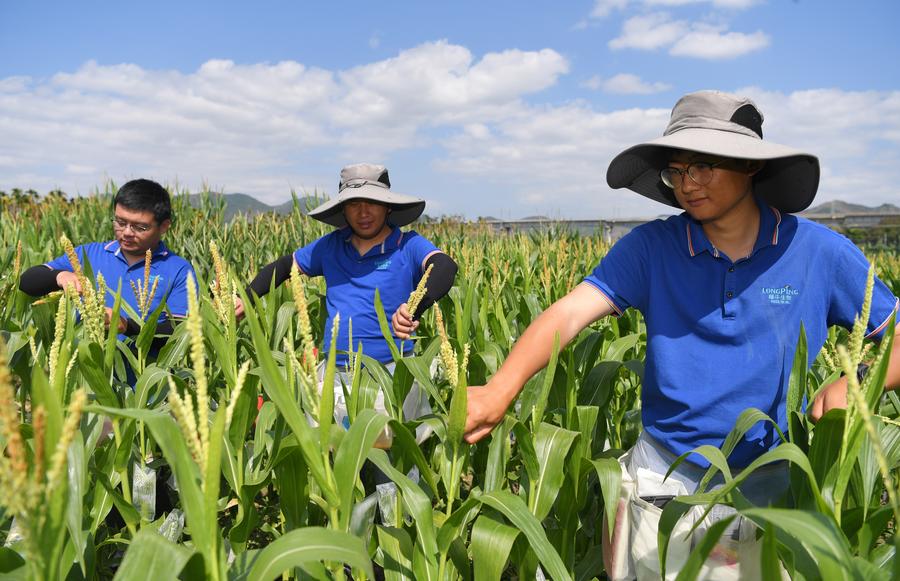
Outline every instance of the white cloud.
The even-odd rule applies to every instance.
[[[207,178],[234,191],[249,191],[268,200],[284,199],[289,184],[296,187],[333,182],[309,169],[320,159],[383,158],[394,151],[418,147],[432,140],[429,128],[499,119],[518,106],[522,97],[550,86],[569,69],[567,60],[553,50],[492,52],[477,60],[466,48],[436,41],[401,52],[396,57],[343,71],[327,71],[292,61],[243,65],[223,60],[210,60],[193,73],[144,69],[134,64],[105,65],[89,62],[74,72],[62,72],[46,80],[17,77],[0,80],[0,158],[15,160],[0,165],[0,188],[29,187],[45,190],[58,184],[69,191],[87,191],[110,177],[148,175],[167,182],[177,177],[192,186]]]
[[[709,24],[701,22],[690,23],[684,20],[674,20],[670,14],[665,12],[656,12],[632,17],[624,22],[620,36],[609,41],[608,46],[614,50],[628,49],[651,50],[669,47],[669,55],[714,60],[735,58],[745,54],[763,49],[769,45],[769,36],[760,31],[750,34],[728,31],[726,26]]]
[[[621,73],[607,79],[596,76],[592,77],[583,83],[583,85],[594,90],[602,90],[605,92],[615,94],[640,94],[644,95],[662,92],[670,89],[671,85],[660,82],[649,83],[644,81],[637,75]]]
[[[341,71],[323,70],[294,62],[240,65],[227,61],[211,61],[191,73],[149,70],[132,65],[105,66],[94,63],[45,79],[22,78],[0,80],[0,189],[33,188],[43,193],[57,186],[70,193],[86,193],[103,184],[107,175],[118,182],[138,176],[195,187],[205,180],[231,191],[244,191],[271,203],[284,201],[291,189],[332,191],[339,166],[364,159],[387,162],[398,191],[426,196],[429,212],[514,217],[537,214],[582,218],[645,216],[667,212],[666,207],[624,190],[611,191],[606,184],[606,168],[614,156],[629,146],[662,135],[673,100],[660,108],[611,109],[578,101],[541,99],[539,92],[554,85],[570,68],[566,59],[554,51],[503,51],[476,58],[466,48],[439,41],[400,52],[396,57]],[[751,86],[732,91],[753,96],[765,115],[765,138],[820,155],[823,171],[818,202],[838,198],[872,205],[896,201],[900,172],[900,92],[815,89],[782,94]],[[595,78],[596,87],[652,87],[657,84],[620,74],[610,79]]]
[[[512,218],[532,214],[560,215],[570,217],[610,217],[648,216],[666,212],[666,207],[626,190],[610,191],[605,182],[606,169],[613,157],[631,145],[660,136],[669,118],[669,109],[632,109],[604,112],[582,105],[528,109],[496,124],[490,138],[474,139],[460,132],[445,143],[449,154],[435,164],[440,171],[467,173],[479,191],[472,194],[471,205],[480,207],[491,199],[491,194],[502,191]],[[777,93],[750,87],[733,91],[753,97],[764,113],[764,138],[818,155],[822,166],[822,177],[816,202],[840,199],[872,205],[897,201],[897,185],[900,181],[900,92],[851,92],[832,89]]]
[[[717,8],[723,8],[740,10],[741,9],[746,9],[755,5],[762,3],[762,0],[644,0],[644,4],[648,6],[680,6],[692,4],[702,4],[707,3]]]
[[[610,14],[615,10],[620,11],[625,9],[629,5],[629,0],[595,0],[593,8],[590,14],[590,18],[604,18]]]
[[[769,36],[760,31],[750,34],[735,32],[725,32],[718,28],[697,29],[685,35],[672,46],[669,52],[672,56],[692,57],[711,60],[718,60],[735,58],[764,48],[769,45]]]
[[[740,10],[746,9],[761,3],[764,0],[642,0],[641,4],[647,7],[677,7],[696,4],[711,4],[714,8]],[[631,4],[636,4],[635,0],[596,0],[588,17],[594,19],[604,19],[615,11],[622,12]],[[579,27],[585,27],[587,23],[583,21]]]
[[[608,43],[610,48],[616,50],[625,49],[654,50],[674,43],[689,31],[689,26],[685,21],[671,20],[670,15],[666,13],[654,13],[632,17],[626,20],[623,26],[621,35]]]

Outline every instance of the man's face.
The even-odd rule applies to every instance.
[[[682,174],[676,176],[674,191],[677,202],[695,219],[701,222],[713,221],[728,215],[731,211],[752,199],[752,176],[755,171],[748,170],[745,162],[692,152],[677,152],[672,157],[667,167],[681,170]],[[700,178],[700,184],[688,174],[689,170],[695,177]]]
[[[170,226],[171,221],[167,220],[158,225],[152,212],[146,211],[131,210],[120,205],[115,206],[113,226],[115,237],[124,253],[132,255],[144,255],[148,249],[152,249],[156,247]]]
[[[387,226],[387,216],[389,212],[388,206],[377,202],[361,199],[348,200],[343,205],[343,212],[349,226],[357,237],[365,240],[377,237]]]

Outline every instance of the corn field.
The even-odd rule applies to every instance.
[[[375,579],[377,568],[388,579],[604,579],[601,534],[617,505],[621,475],[616,459],[639,435],[645,332],[642,317],[634,311],[590,325],[531,380],[492,436],[471,447],[463,441],[467,386],[486,383],[533,318],[583,280],[609,248],[601,239],[554,230],[533,235],[495,233],[483,226],[440,221],[415,227],[460,263],[452,292],[424,315],[412,357],[397,358],[394,373],[355,349],[347,393],[349,430],[335,424],[333,393],[317,390],[316,364],[325,361],[325,386],[335,374],[334,352],[320,352],[325,322],[323,281],[298,276],[261,299],[250,301],[242,289],[261,266],[325,234],[327,227],[304,216],[297,201],[292,215],[224,220],[224,207],[209,199],[192,208],[184,195],[173,197],[175,222],[166,237],[167,246],[193,263],[198,279],[190,294],[190,311],[155,357],[150,356],[157,318],[150,314],[139,335],[124,342],[101,326],[82,297],[59,293],[36,301],[16,290],[21,270],[63,254],[62,236],[76,243],[111,239],[109,193],[70,201],[54,197],[5,203],[0,218],[0,498],[0,574],[10,579]],[[728,505],[757,527],[762,547],[758,560],[763,578],[826,579],[900,579],[897,536],[900,453],[900,397],[882,390],[893,332],[879,345],[863,344],[860,331],[835,330],[809,371],[804,341],[798,345],[788,399],[790,425],[781,445],[740,473],[730,474],[725,458],[737,439],[765,415],[747,409],[722,449],[699,450],[724,474],[725,486],[671,501],[661,513],[660,538],[665,549],[677,521],[694,506]],[[753,470],[783,459],[791,462],[791,494],[780,507],[748,506],[734,488]],[[874,362],[862,385],[851,379],[851,405],[812,424],[802,402],[863,359]],[[715,525],[693,548],[677,578],[698,579],[724,525]],[[900,295],[900,252],[869,253],[882,280]],[[434,413],[413,422],[403,416],[402,403],[415,381],[428,395]],[[234,319],[234,297],[246,304],[246,319]],[[372,409],[379,389],[384,393],[386,416]],[[433,434],[419,445],[415,433],[421,425]],[[133,389],[126,380],[126,362],[138,377]],[[389,432],[390,449],[374,445]],[[374,483],[372,466],[388,478]],[[391,313],[380,317],[386,334]]]

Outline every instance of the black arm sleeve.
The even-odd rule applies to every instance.
[[[432,264],[432,269],[426,284],[426,292],[416,311],[413,315],[413,320],[418,320],[422,314],[438,300],[447,294],[453,285],[458,268],[457,264],[445,253],[437,252],[427,259],[424,265],[426,269]]]
[[[45,265],[36,265],[23,272],[20,278],[19,286],[20,290],[34,297],[42,296],[59,289],[56,278],[59,272],[50,268]]]
[[[251,292],[259,296],[263,296],[269,291],[273,276],[276,288],[290,277],[291,268],[293,263],[293,254],[288,254],[279,258],[273,262],[263,267],[246,288],[247,295],[251,297]]]

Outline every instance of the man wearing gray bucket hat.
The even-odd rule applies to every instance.
[[[273,281],[276,287],[288,279],[293,264],[306,276],[325,276],[327,319],[325,326],[325,352],[335,340],[336,350],[343,351],[349,347],[351,320],[354,345],[362,343],[363,354],[377,360],[393,369],[393,350],[382,334],[374,304],[376,289],[386,313],[393,313],[391,322],[396,348],[406,347],[405,355],[412,351],[412,342],[401,342],[414,334],[420,316],[452,287],[457,269],[456,263],[428,240],[414,231],[400,229],[416,220],[424,210],[425,200],[392,191],[388,171],[383,165],[361,163],[346,166],[341,170],[337,196],[309,212],[310,217],[338,228],[330,233],[264,267],[249,285],[247,291],[261,297],[267,293]],[[425,294],[414,313],[409,312],[406,301],[424,274],[430,267]],[[405,416],[427,405],[427,400],[416,388],[404,404]],[[337,354],[338,369],[347,368],[349,360],[347,351]],[[332,322],[338,313],[340,317],[337,336],[332,337]],[[334,392],[343,402],[343,393],[338,384]],[[238,304],[238,316],[242,315],[244,305]]]
[[[686,94],[675,106],[663,137],[628,148],[613,159],[607,171],[607,183],[684,210],[683,214],[641,225],[616,243],[586,280],[549,308],[530,325],[487,386],[470,388],[466,438],[472,443],[486,436],[499,421],[526,381],[548,362],[557,332],[563,346],[596,319],[635,308],[643,314],[647,328],[647,352],[641,393],[643,432],[623,460],[623,482],[632,487],[631,504],[619,513],[636,514],[635,526],[656,522],[647,513],[675,495],[694,493],[710,463],[704,456],[690,452],[702,445],[721,447],[744,409],[757,408],[775,420],[752,425],[725,454],[736,472],[779,444],[779,431],[787,432],[786,400],[794,355],[802,324],[812,364],[833,324],[850,328],[864,300],[869,263],[860,250],[844,237],[823,226],[789,214],[808,208],[817,190],[820,169],[816,156],[763,140],[762,114],[752,100],[712,90]],[[605,554],[610,579],[659,575],[656,531],[632,530]],[[788,468],[777,463],[753,472],[739,489],[752,503],[764,505],[777,500],[787,490]],[[886,333],[900,301],[876,278],[867,328],[869,337],[878,340]],[[842,378],[822,389],[808,407],[815,420],[832,408],[846,406],[847,378]],[[885,385],[892,389],[900,385],[900,340],[895,342]],[[686,561],[690,539],[686,545],[669,544],[667,571],[676,571]],[[665,479],[669,466],[682,454],[687,458]]]

